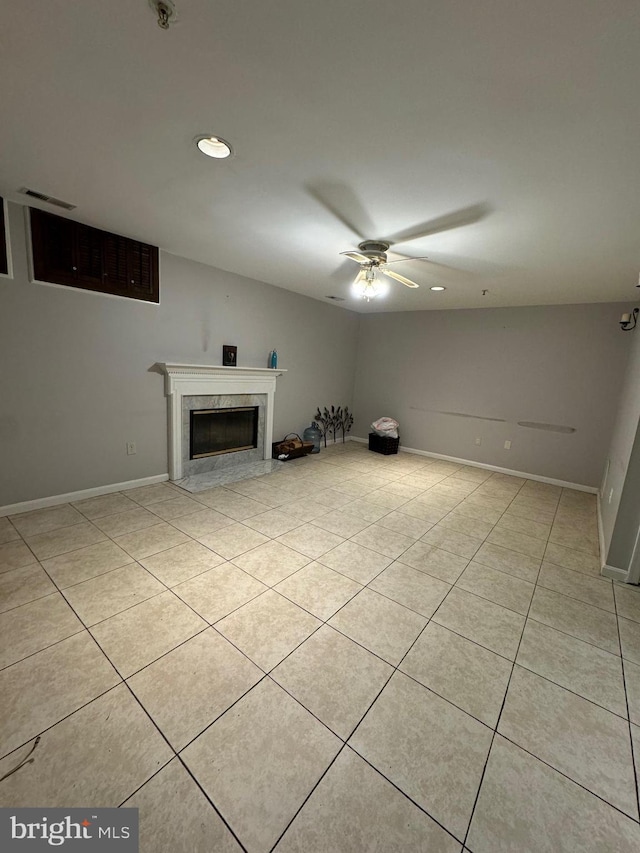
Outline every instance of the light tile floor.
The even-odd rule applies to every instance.
[[[413,851],[496,853],[500,851],[639,851],[640,845],[637,780],[640,745],[640,591],[600,578],[595,496],[411,454],[381,457],[352,442],[285,465],[281,471],[191,495],[166,483],[0,519],[0,777],[1,806],[137,806],[141,813],[141,850],[147,853],[215,853],[219,851],[338,853]],[[41,736],[28,762],[13,772]]]

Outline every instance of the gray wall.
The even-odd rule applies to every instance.
[[[167,408],[162,376],[149,370],[158,361],[220,365],[222,343],[237,344],[240,366],[266,366],[269,350],[277,348],[280,366],[289,370],[278,381],[275,405],[274,436],[308,426],[318,405],[351,405],[356,352],[358,315],[331,305],[165,253],[161,253],[161,302],[160,306],[28,282],[23,209],[9,204],[14,279],[0,279],[0,507],[18,502],[167,473]],[[136,441],[138,455],[126,456],[126,441]]]
[[[619,568],[629,573],[628,580],[636,584],[640,582],[640,557],[638,540],[640,531],[640,426],[639,426],[630,456],[618,509],[605,564],[611,567]]]
[[[616,303],[500,309],[414,312],[364,315],[361,320],[356,382],[354,435],[366,436],[371,420],[383,416],[395,417],[401,424],[401,445],[590,486],[600,486],[630,342],[617,325],[623,307]],[[520,420],[557,424],[576,428],[572,435],[530,429],[515,425]],[[510,450],[503,449],[505,440],[513,442]],[[481,437],[481,446],[475,446],[475,437]],[[445,412],[477,416],[460,417]],[[487,418],[504,419],[504,424]]]
[[[627,570],[640,519],[640,398],[640,327],[634,331],[620,334],[627,340],[631,350],[620,396],[614,431],[608,454],[608,471],[601,490],[601,508],[606,558],[606,564]]]

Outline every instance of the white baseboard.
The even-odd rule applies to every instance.
[[[598,489],[596,507],[597,505],[597,521],[599,545],[599,550],[602,566],[604,566],[606,558],[605,546],[604,531],[601,508],[601,495]]]
[[[66,503],[78,501],[107,494],[163,482],[169,479],[169,474],[161,474],[135,480],[92,488],[64,494],[37,499],[0,507],[0,517],[39,509]]]
[[[0,507],[0,517],[16,514],[82,500],[103,495],[167,481],[169,480],[169,474],[167,473],[130,481],[106,485],[59,495],[50,496]],[[343,444],[341,438],[334,442],[331,438],[327,440],[327,446]],[[348,436],[347,441],[352,440],[352,436]]]
[[[598,488],[534,474],[464,459],[426,451],[400,446],[400,452],[429,457],[460,464],[541,482],[562,487],[594,494],[598,494]],[[350,439],[362,443],[368,443],[368,438],[354,437]]]
[[[335,445],[342,445],[343,443],[342,438],[334,440],[328,438],[326,444],[327,447]],[[324,438],[322,438],[320,446],[321,448],[325,447]],[[350,436],[347,436],[346,441],[352,440]]]
[[[628,582],[628,571],[615,567],[604,565],[601,570],[602,576],[608,578],[621,582]]]

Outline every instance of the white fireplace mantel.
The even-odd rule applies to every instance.
[[[265,368],[157,363],[159,367],[165,375],[165,392],[169,400],[169,474],[171,480],[178,480],[183,476],[182,465],[182,443],[183,439],[182,418],[182,398],[186,396],[211,395],[262,394],[266,395],[265,427],[264,434],[263,459],[270,459],[273,431],[274,399],[277,377],[284,374],[286,370]]]

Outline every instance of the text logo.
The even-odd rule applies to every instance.
[[[18,809],[0,808],[0,849],[9,853],[33,853],[55,849],[78,853],[138,853],[138,810],[131,808],[69,809],[53,808],[22,808]]]

